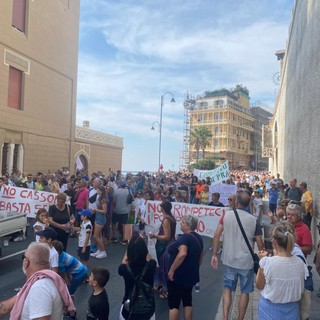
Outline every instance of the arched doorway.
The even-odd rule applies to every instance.
[[[75,171],[83,170],[83,171],[87,172],[88,170],[88,162],[87,157],[83,154],[82,153],[77,155],[75,165]]]

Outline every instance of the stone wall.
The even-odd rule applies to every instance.
[[[320,189],[319,184],[320,154],[320,31],[320,1],[314,0],[296,0],[292,14],[292,18],[282,72],[282,79],[275,108],[275,112],[272,123],[275,152],[275,157],[270,160],[270,169],[273,174],[279,172],[287,182],[291,178],[296,178],[299,182],[306,181],[315,199],[316,215],[313,226],[313,235],[316,241],[318,236],[315,226],[319,221]]]

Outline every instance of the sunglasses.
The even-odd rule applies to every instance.
[[[228,201],[233,201],[233,199],[232,198],[228,198]]]
[[[299,209],[302,207],[300,205],[296,204],[291,204],[289,203],[287,207],[289,210]]]
[[[301,202],[300,201],[292,200],[288,203],[291,204],[301,206]]]

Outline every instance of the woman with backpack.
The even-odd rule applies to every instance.
[[[152,290],[156,265],[155,260],[149,258],[147,246],[143,238],[136,236],[131,239],[128,245],[126,253],[118,270],[119,275],[124,278],[125,286],[125,291],[119,317],[120,320],[145,320],[154,319],[154,299]],[[139,289],[147,293],[147,295],[139,295],[143,301],[138,301],[135,294]],[[137,282],[139,279],[139,285]]]

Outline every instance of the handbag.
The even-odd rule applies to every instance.
[[[260,259],[258,255],[254,253],[250,244],[248,240],[244,230],[238,214],[236,209],[234,209],[234,212],[240,229],[244,239],[246,243],[252,257],[254,263],[254,267],[253,267],[255,274],[257,274],[259,267],[260,269],[259,261]]]
[[[300,301],[300,320],[304,320],[308,319],[311,314],[311,295],[314,290],[313,283],[313,281],[312,266],[309,265],[304,257],[300,255],[297,255],[307,266],[309,273],[308,277],[304,280],[304,291],[302,294]]]
[[[311,294],[312,294],[310,290],[304,289],[304,291],[301,297],[300,302],[300,319],[302,320],[306,320],[310,317],[311,313]]]

